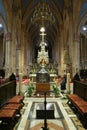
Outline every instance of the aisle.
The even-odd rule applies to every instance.
[[[55,112],[54,113],[55,117],[56,118],[47,120],[48,126],[50,129],[51,130],[58,130],[56,129],[65,130],[76,130],[76,128],[71,119],[66,111],[64,106],[63,106],[62,102],[66,102],[64,99],[64,101],[59,98],[47,98],[47,102],[52,103],[54,104],[54,108]],[[44,102],[44,99],[42,98],[25,98],[25,101],[23,102],[27,103],[28,103],[28,104],[24,113],[22,116],[22,118],[17,130],[41,130],[41,128],[44,124],[44,120],[43,119],[39,120],[41,119],[36,119],[36,109],[37,103]]]
[[[67,100],[66,99],[62,100],[61,98],[47,98],[47,104],[51,104],[51,102],[54,106],[54,118],[52,119],[47,119],[47,123],[50,130],[59,130],[57,129],[62,130],[87,130],[85,129],[84,129],[81,123],[77,117],[70,108],[67,103]],[[3,125],[3,129],[1,128],[0,130],[6,130],[6,129],[9,130],[42,130],[41,126],[42,128],[44,125],[44,119],[38,119],[36,116],[36,110],[38,103],[44,103],[44,98],[25,98],[24,101],[25,104],[21,111],[22,116],[21,117],[18,122],[14,127],[13,129],[10,129],[10,126]]]

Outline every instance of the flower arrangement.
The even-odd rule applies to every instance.
[[[34,89],[34,84],[33,83],[29,83],[28,87],[27,88],[26,92],[28,96],[32,96]]]
[[[54,88],[53,89],[55,96],[58,96],[60,92],[58,86],[56,85],[52,87]]]

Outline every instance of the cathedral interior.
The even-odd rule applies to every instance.
[[[62,75],[66,70],[70,71],[72,76],[73,76],[77,69],[79,72],[80,70],[87,69],[87,53],[86,49],[87,47],[86,43],[87,25],[87,21],[86,17],[87,13],[87,2],[84,0],[77,1],[69,0],[56,0],[52,1],[48,0],[31,0],[33,1],[27,0],[10,0],[9,3],[5,0],[0,0],[0,41],[1,45],[0,50],[0,69],[4,69],[5,71],[5,75],[6,77],[10,75],[13,71],[16,74],[23,73],[21,74],[25,75],[29,74],[31,70],[31,66],[37,64],[38,62],[38,51],[41,51],[41,44],[43,39],[44,41],[45,47],[45,51],[48,51],[48,59],[47,64],[51,65],[52,64],[54,68],[55,63],[56,65],[56,70],[59,75]],[[45,30],[43,34],[42,35],[41,29],[43,26]]]
[[[35,94],[39,95],[38,92],[42,90],[45,92],[52,90],[52,86],[57,82],[60,87],[59,79],[61,76],[61,80],[65,74],[67,77],[66,86],[66,90],[65,94],[75,93],[85,100],[87,101],[87,90],[85,87],[83,91],[82,85],[84,81],[87,88],[87,29],[87,0],[7,0],[0,0],[0,46],[1,44],[0,51],[0,98],[3,100],[0,100],[0,108],[3,103],[7,102],[8,99],[17,94],[21,95],[22,91],[24,92],[26,87],[24,87],[27,82],[31,82],[34,83],[36,90]],[[77,72],[80,77],[81,83],[79,83],[81,90],[77,91],[78,82],[74,82],[77,89],[70,90],[70,86],[73,81],[72,79]],[[16,90],[10,88],[10,86],[15,86],[12,81],[9,85],[9,89],[4,89],[6,85],[5,86],[5,81],[7,82],[12,73],[14,75],[12,80],[16,79]],[[42,101],[38,98],[37,100],[34,96],[31,103],[30,98],[29,100],[32,105],[29,104],[27,110],[29,111],[31,110],[29,106],[38,106],[37,101]],[[54,106],[57,114],[58,109],[58,104],[62,108],[60,103],[55,103],[56,99],[50,97],[48,101],[53,100],[53,108]],[[22,130],[32,130],[34,129],[29,127],[32,123]],[[64,125],[63,130],[75,130],[74,127],[66,129]],[[45,122],[43,130],[48,130]],[[87,114],[87,106],[86,108],[86,116]],[[36,102],[34,102],[33,99],[34,97]],[[21,126],[18,128],[21,130]],[[51,130],[57,130],[56,128]],[[1,94],[3,90],[3,95]],[[67,118],[68,121],[68,115]],[[3,81],[3,86],[2,84]],[[87,120],[87,115],[86,118]],[[56,117],[59,118],[61,117]],[[19,129],[14,129],[17,130]]]

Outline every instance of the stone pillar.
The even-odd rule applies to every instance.
[[[59,54],[60,52],[59,56],[60,60],[59,58],[59,71],[61,72],[59,72],[62,76],[64,73],[64,69],[65,71],[64,67],[65,69],[64,58],[64,52],[65,44],[64,35],[61,34],[64,34],[64,30],[65,30],[62,24],[60,25],[59,34]],[[60,45],[61,43],[61,47]]]
[[[10,32],[6,32],[8,33],[5,35],[5,42],[6,46],[5,55],[5,77],[8,77],[10,75],[12,70],[11,65],[11,39],[12,41],[11,37],[11,33]]]
[[[21,59],[21,51],[22,50],[18,49],[16,51],[16,70],[18,74],[22,72],[21,67],[20,61]]]
[[[16,58],[16,38],[15,29],[13,29],[12,37],[11,50],[11,60],[12,72],[16,74],[16,63],[17,65]]]
[[[70,93],[70,73],[67,73],[67,81],[66,85],[67,93]]]
[[[28,72],[29,74],[31,67],[30,67],[32,64],[32,55],[30,54],[32,54],[31,41],[30,36],[29,39],[27,37],[28,42],[27,40],[26,53],[27,57],[26,55],[27,59],[26,57],[27,61],[25,62],[27,62],[27,66]]]
[[[24,72],[23,70],[24,75],[27,75],[27,70],[28,72],[27,67],[27,46],[28,42],[27,44],[27,38],[26,33],[24,33],[23,42],[23,56],[24,60],[23,64],[24,68]]]
[[[73,61],[73,74],[75,74],[77,69],[79,70],[80,68],[80,46],[79,41],[80,43],[79,39],[79,35],[77,35],[75,39],[74,44],[73,51],[74,49],[73,58],[74,56]]]

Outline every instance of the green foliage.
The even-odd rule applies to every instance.
[[[64,96],[60,98],[62,99],[60,100],[63,100],[68,99],[66,98],[68,97]]]
[[[26,91],[29,96],[32,96],[32,94],[34,90],[34,86],[31,82],[28,86],[27,90]]]
[[[59,89],[57,85],[52,87],[54,88],[53,89],[54,93],[56,96],[59,95]]]

